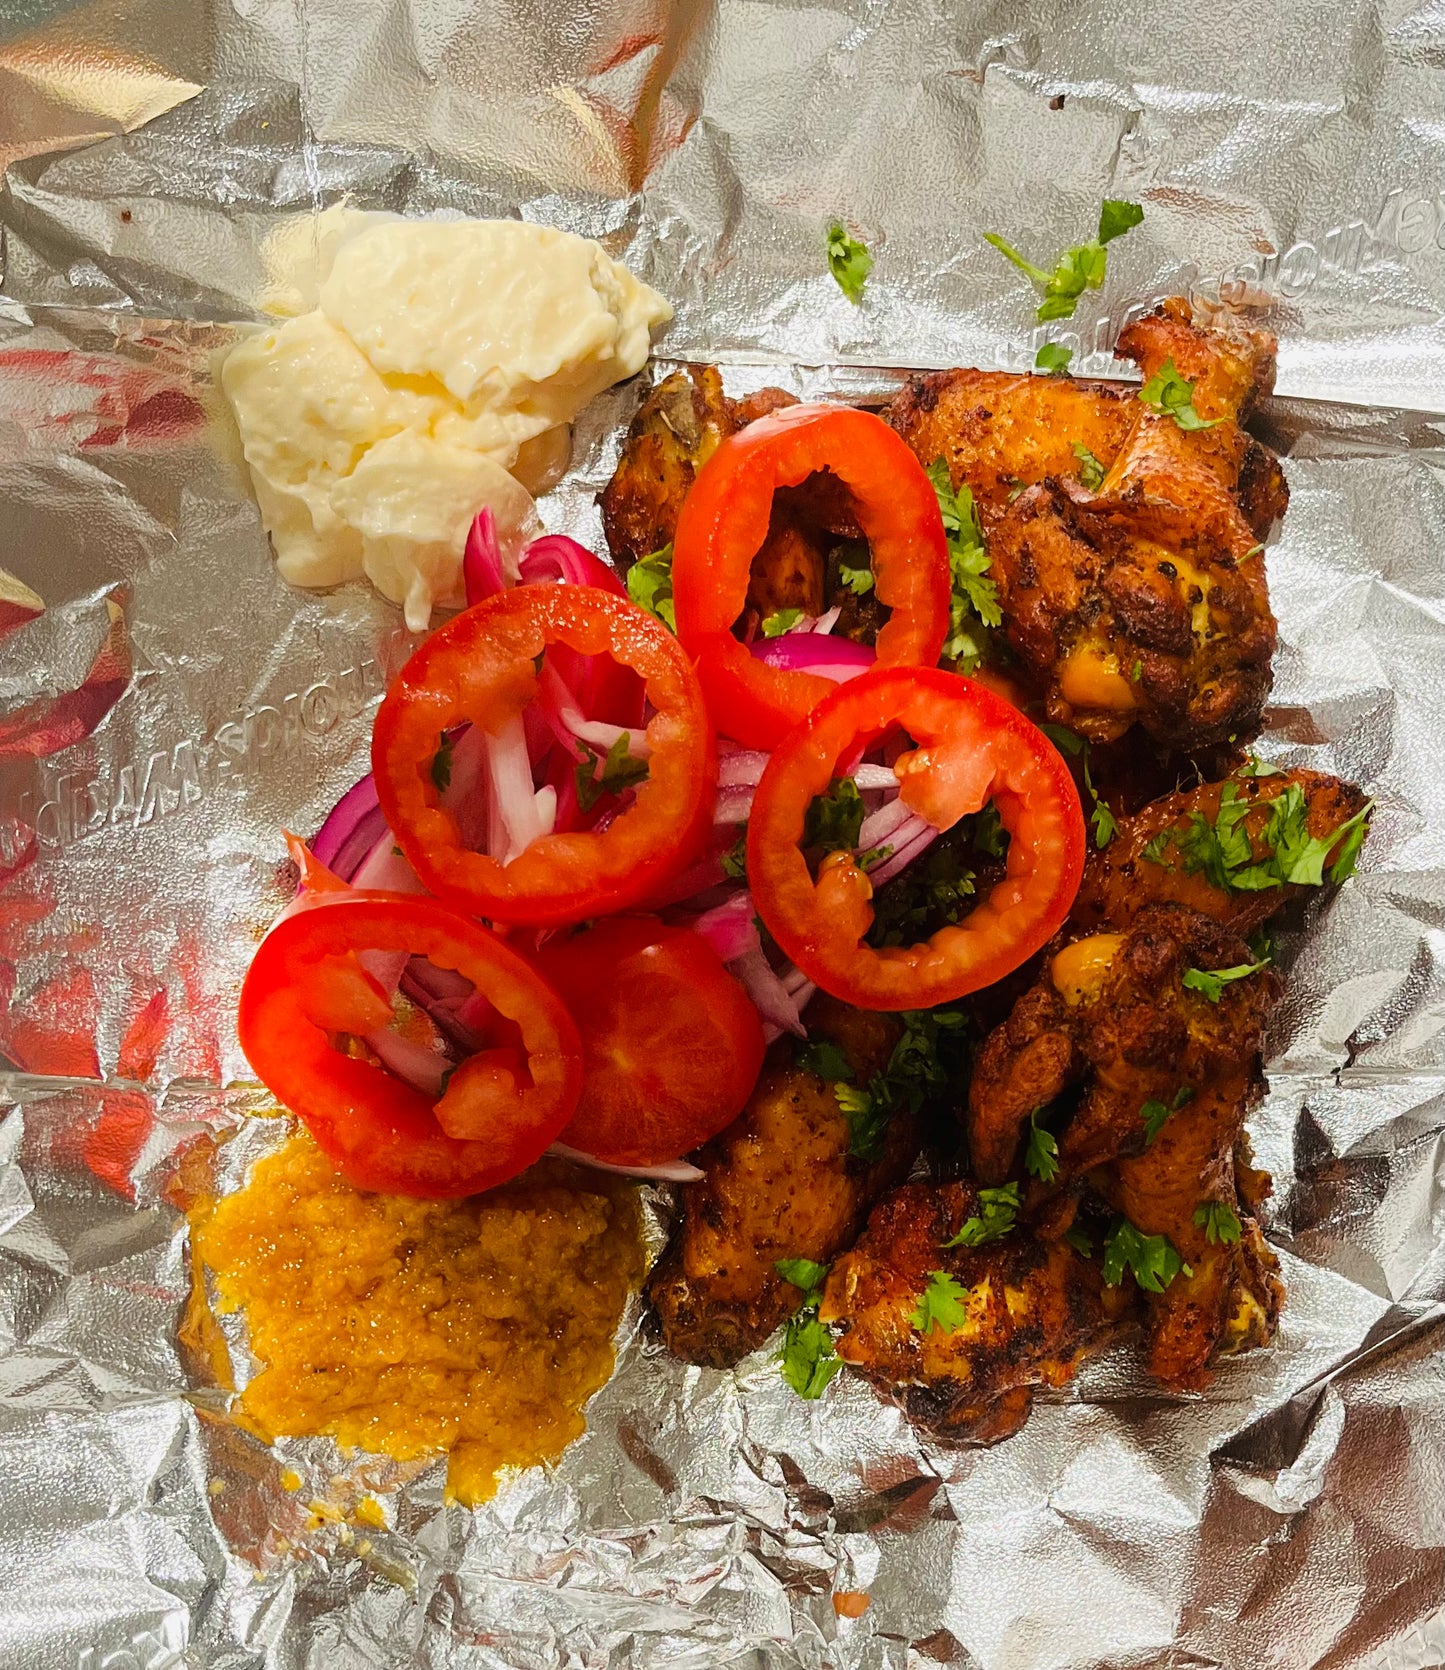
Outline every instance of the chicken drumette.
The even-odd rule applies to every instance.
[[[913,381],[887,414],[924,462],[943,457],[955,485],[966,481],[979,504],[1008,640],[1054,720],[1102,742],[1138,724],[1165,747],[1197,749],[1258,732],[1276,629],[1266,590],[1262,543],[1288,501],[1279,462],[1239,426],[1273,379],[1273,338],[1235,325],[1199,326],[1186,303],[1176,299],[1125,329],[1116,352],[1136,362],[1147,382],[1169,367],[1192,385],[1192,410],[1200,426],[1188,429],[1126,390],[1057,378],[1009,378],[974,372],[946,372]]]
[[[687,1360],[715,1367],[729,1367],[761,1344],[797,1308],[798,1292],[775,1269],[778,1259],[803,1258],[825,1264],[855,1237],[872,1203],[904,1176],[918,1149],[918,1121],[905,1113],[894,1116],[877,1157],[867,1163],[850,1154],[851,1132],[831,1083],[798,1066],[768,1067],[742,1115],[700,1156],[707,1177],[680,1189],[682,1220],[648,1286],[669,1350]],[[809,1036],[833,1040],[841,1047],[857,1082],[866,1083],[884,1069],[900,1030],[893,1017],[857,1011],[820,995],[808,1008]]]

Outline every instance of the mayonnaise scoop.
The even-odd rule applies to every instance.
[[[461,560],[471,520],[490,506],[507,564],[540,529],[532,499],[566,461],[567,427],[595,394],[641,370],[649,354],[651,330],[671,317],[670,305],[589,239],[518,221],[415,222],[369,219],[339,244],[319,288],[319,307],[242,339],[223,361],[220,381],[234,413],[256,496],[283,577],[293,585],[326,587],[366,575],[385,597],[403,606],[409,628],[424,630],[434,606],[462,602]]]

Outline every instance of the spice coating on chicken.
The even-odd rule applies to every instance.
[[[715,366],[691,366],[669,375],[648,393],[630,426],[617,468],[600,497],[604,531],[613,558],[622,569],[672,543],[682,503],[698,472],[722,441],[755,419],[796,401],[782,389],[766,389],[735,403],[725,395]],[[777,494],[767,537],[753,561],[747,601],[762,616],[792,607],[814,616],[823,610],[824,558],[830,541],[806,512],[807,503],[787,493]]]
[[[1117,352],[1136,361],[1147,382],[1171,360],[1179,376],[1193,382],[1192,404],[1202,426],[1185,430],[1170,413],[1154,411],[1131,390],[1063,379],[952,371],[914,380],[894,402],[888,415],[925,464],[942,456],[955,486],[967,482],[979,507],[1008,640],[1054,721],[1104,742],[1139,724],[1165,746],[1198,749],[1258,732],[1276,636],[1260,546],[1288,500],[1278,461],[1238,426],[1273,378],[1273,338],[1232,324],[1201,328],[1183,301],[1170,301],[1123,331]]]
[[[1028,1419],[1035,1387],[1066,1384],[1086,1354],[1108,1340],[1131,1306],[1128,1289],[1104,1287],[1098,1260],[1084,1259],[1068,1244],[1015,1233],[977,1248],[944,1246],[980,1207],[974,1187],[961,1182],[938,1186],[907,1184],[877,1205],[859,1242],[834,1263],[825,1288],[819,1318],[843,1329],[835,1347],[842,1358],[897,1395],[910,1417],[952,1437],[990,1444],[1011,1435]],[[965,1318],[957,1328],[918,1328],[919,1299],[936,1271],[944,1271],[967,1290]]]
[[[904,1112],[894,1115],[877,1158],[868,1164],[849,1154],[850,1130],[830,1082],[792,1065],[766,1069],[744,1113],[699,1156],[707,1177],[680,1189],[683,1218],[647,1287],[668,1347],[677,1357],[710,1366],[728,1367],[756,1348],[797,1308],[798,1292],[774,1268],[777,1259],[806,1258],[825,1264],[856,1235],[872,1202],[905,1174],[918,1148],[918,1121]],[[809,1034],[838,1042],[860,1084],[884,1069],[900,1030],[893,1017],[853,1010],[821,995],[808,1007]]]
[[[1296,883],[1244,890],[1224,884],[1206,832],[1217,831],[1224,801],[1248,808],[1235,826],[1248,843],[1250,859],[1260,862],[1274,855],[1269,836],[1276,806],[1294,789],[1302,799],[1300,822],[1309,836],[1321,840],[1349,825],[1365,809],[1365,796],[1356,786],[1326,774],[1298,769],[1261,776],[1236,776],[1163,797],[1120,822],[1107,848],[1091,855],[1070,918],[1077,927],[1123,929],[1144,905],[1167,900],[1184,904],[1248,934],[1307,888]],[[1340,855],[1344,835],[1327,850],[1323,864],[1327,871]],[[1156,858],[1145,855],[1163,839]]]

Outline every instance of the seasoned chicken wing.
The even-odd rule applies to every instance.
[[[1081,928],[1124,929],[1143,905],[1175,900],[1247,934],[1307,888],[1302,882],[1229,885],[1230,879],[1271,860],[1298,862],[1308,841],[1327,842],[1319,853],[1321,878],[1337,864],[1354,834],[1361,840],[1365,795],[1355,786],[1327,774],[1299,769],[1262,776],[1236,776],[1163,797],[1118,823],[1117,833],[1104,850],[1091,855],[1070,919]]]
[[[897,1394],[910,1417],[953,1437],[989,1444],[1017,1432],[1029,1415],[1035,1386],[1062,1386],[1072,1377],[1084,1356],[1107,1340],[1129,1313],[1133,1296],[1124,1286],[1105,1287],[1099,1262],[1081,1257],[1065,1240],[1046,1241],[1016,1233],[975,1248],[944,1246],[979,1208],[978,1192],[966,1182],[938,1185],[910,1184],[889,1195],[874,1211],[860,1241],[834,1263],[826,1285],[819,1318],[842,1329],[836,1348],[842,1358]],[[941,1271],[965,1289],[963,1318],[956,1327],[919,1326],[920,1299]]]
[[[1058,378],[955,372],[914,380],[890,409],[890,417],[924,462],[946,458],[954,485],[966,480],[979,504],[1008,640],[1055,720],[1103,742],[1138,724],[1167,747],[1198,749],[1256,733],[1269,682],[1276,627],[1268,603],[1261,544],[1288,499],[1278,462],[1238,426],[1273,377],[1273,339],[1232,324],[1198,326],[1184,301],[1172,301],[1124,330],[1117,352],[1137,362],[1146,380],[1172,367],[1190,383],[1198,427],[1186,429],[1168,412],[1154,412],[1133,391]]]
[[[647,394],[629,429],[618,466],[599,499],[610,553],[624,571],[634,562],[670,544],[683,501],[697,473],[723,439],[755,419],[795,400],[783,390],[766,389],[735,403],[724,395],[718,371],[712,366],[690,366],[667,377]],[[813,513],[821,495],[800,489],[777,494],[768,534],[753,563],[748,602],[761,616],[794,606],[813,616],[822,613],[825,553],[832,541]]]
[[[681,1358],[711,1366],[728,1367],[761,1344],[797,1307],[798,1291],[777,1274],[775,1260],[802,1257],[825,1264],[856,1235],[871,1204],[905,1174],[918,1149],[918,1122],[905,1112],[894,1115],[877,1158],[867,1164],[849,1154],[850,1131],[830,1083],[796,1066],[767,1068],[742,1116],[704,1150],[705,1180],[682,1186],[682,1220],[648,1287],[668,1348]],[[900,1031],[893,1017],[853,1010],[820,994],[808,1008],[809,1036],[833,1039],[843,1050],[858,1082],[865,1083],[884,1068]]]

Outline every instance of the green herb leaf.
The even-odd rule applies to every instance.
[[[1193,1225],[1204,1229],[1207,1241],[1211,1244],[1233,1245],[1241,1239],[1242,1226],[1236,1213],[1228,1203],[1216,1201],[1200,1202],[1193,1214]]]
[[[1087,749],[1087,741],[1068,727],[1054,723],[1044,723],[1039,728],[1060,752],[1070,757],[1076,757]]]
[[[747,836],[747,825],[745,821],[740,827],[738,834],[733,844],[722,857],[721,862],[724,874],[728,879],[747,880],[746,858]]]
[[[635,561],[628,570],[624,581],[627,592],[632,601],[659,619],[672,631],[676,632],[676,620],[673,600],[672,577],[673,548],[670,542],[661,549]]]
[[[1142,677],[1142,660],[1136,658],[1131,667],[1130,672],[1130,680],[1135,683],[1139,683]]]
[[[1117,833],[1117,822],[1111,810],[1099,795],[1092,781],[1089,763],[1089,751],[1086,742],[1083,748],[1083,773],[1085,785],[1093,803],[1091,823],[1094,834],[1096,849],[1103,850]]]
[[[839,582],[856,596],[865,596],[873,590],[876,581],[870,565],[855,566],[840,561],[838,569]]]
[[[990,857],[1002,857],[1006,853],[1010,837],[1003,825],[996,804],[990,799],[975,816],[973,843],[976,850]]]
[[[925,1336],[935,1328],[950,1334],[963,1325],[967,1317],[966,1303],[969,1291],[945,1270],[930,1271],[928,1285],[918,1296],[916,1306],[909,1316],[910,1326]]]
[[[1171,1241],[1165,1235],[1146,1235],[1125,1218],[1117,1217],[1104,1243],[1103,1277],[1108,1286],[1119,1286],[1126,1269],[1132,1270],[1136,1281],[1140,1287],[1152,1292],[1163,1292],[1179,1274],[1192,1275],[1192,1270],[1185,1264]]]
[[[818,1320],[816,1306],[805,1305],[786,1325],[780,1356],[781,1372],[787,1383],[804,1399],[816,1401],[843,1365],[835,1352],[832,1332]]]
[[[841,1047],[834,1040],[819,1038],[811,1040],[795,1052],[795,1062],[798,1067],[830,1082],[851,1081],[855,1075]]]
[[[1073,355],[1073,350],[1058,343],[1047,342],[1038,349],[1034,363],[1035,369],[1050,375],[1065,374]]]
[[[1035,1108],[1030,1116],[1030,1125],[1025,1157],[1025,1167],[1029,1174],[1046,1184],[1051,1183],[1057,1176],[1060,1168],[1058,1143],[1053,1134],[1046,1129],[1039,1128],[1037,1121],[1041,1108]]]
[[[763,618],[761,624],[762,635],[766,638],[776,638],[791,630],[803,617],[803,609],[794,607],[777,611]]]
[[[440,737],[439,746],[431,762],[430,771],[431,779],[438,792],[445,793],[449,788],[452,776],[453,756],[453,743],[444,734]]]
[[[1104,246],[1143,220],[1143,208],[1139,205],[1118,200],[1105,200],[1101,210],[1097,237],[1067,250],[1059,257],[1052,272],[1047,272],[1031,263],[997,234],[989,232],[982,234],[988,242],[1044,290],[1044,298],[1036,311],[1039,321],[1071,317],[1084,290],[1102,286],[1107,268],[1107,252]]]
[[[828,1265],[804,1258],[786,1258],[775,1261],[774,1268],[788,1283],[803,1290],[807,1296],[805,1303],[812,1303],[819,1297],[828,1272]]]
[[[1155,1141],[1170,1115],[1193,1099],[1194,1092],[1191,1086],[1182,1084],[1169,1105],[1155,1099],[1148,1100],[1140,1107],[1140,1117],[1144,1123],[1146,1148]]]
[[[895,849],[892,845],[885,844],[870,849],[858,855],[857,860],[857,865],[865,874],[883,862],[892,855]]]
[[[1191,968],[1185,970],[1180,981],[1184,988],[1200,992],[1209,1001],[1216,1004],[1220,1002],[1224,985],[1248,977],[1268,966],[1268,959],[1246,965],[1239,965],[1228,969],[1209,971]]]
[[[1098,242],[1106,244],[1141,223],[1145,215],[1142,205],[1125,200],[1105,200],[1101,207],[1098,235]]]
[[[1239,768],[1238,775],[1247,778],[1262,778],[1283,774],[1281,768],[1257,756],[1251,755],[1244,765]]]
[[[1072,445],[1073,454],[1080,464],[1079,476],[1083,486],[1092,492],[1097,492],[1107,473],[1106,467],[1083,443],[1077,442]]]
[[[1204,420],[1197,413],[1192,402],[1194,383],[1180,376],[1171,357],[1141,388],[1139,398],[1147,406],[1158,414],[1172,417],[1181,430],[1192,431],[1206,429],[1223,422],[1223,418]]]
[[[856,306],[861,302],[866,282],[873,269],[873,260],[865,244],[849,235],[840,221],[834,221],[828,229],[826,246],[829,271],[849,301]]]
[[[1091,1258],[1093,1253],[1093,1243],[1091,1237],[1083,1230],[1075,1225],[1063,1233],[1063,1240],[1084,1258]]]
[[[575,769],[575,783],[579,805],[584,812],[590,811],[604,793],[619,794],[647,778],[649,771],[648,760],[633,758],[630,753],[630,732],[622,731],[603,756],[600,777],[597,773],[597,755],[584,744],[579,745],[579,762]]]
[[[1001,625],[1002,615],[996,583],[986,577],[990,565],[971,490],[965,483],[953,489],[945,460],[939,458],[926,468],[940,507],[949,554],[951,580],[950,629],[940,659],[956,663],[960,672],[971,672],[985,655],[988,631]]]
[[[1020,1205],[1020,1184],[1015,1181],[996,1188],[983,1188],[978,1191],[979,1214],[968,1218],[951,1238],[941,1244],[946,1248],[958,1246],[976,1247],[1002,1237],[1014,1229]]]
[[[856,782],[851,777],[833,778],[827,793],[813,798],[806,812],[802,847],[820,849],[825,852],[856,849],[865,811]]]
[[[835,1082],[834,1095],[850,1129],[850,1153],[866,1161],[875,1159],[894,1113],[903,1107],[916,1114],[929,1098],[936,1098],[957,1085],[961,1076],[968,1024],[962,1012],[954,1008],[942,1007],[930,1010],[904,1011],[898,1016],[904,1027],[885,1068],[864,1087]]]

